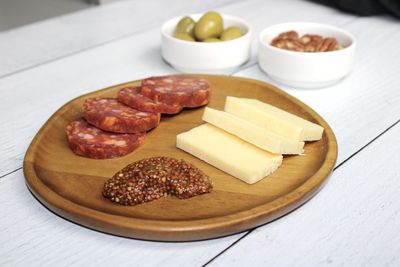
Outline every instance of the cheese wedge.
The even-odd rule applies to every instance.
[[[253,123],[249,122],[229,113],[206,107],[203,114],[203,120],[236,136],[258,147],[275,154],[302,154],[303,152],[304,142],[295,141],[278,135]]]
[[[282,155],[274,154],[270,153],[251,144],[212,125],[207,123],[177,135],[177,147],[195,156],[221,170],[247,183],[251,184],[255,183],[261,179],[275,171],[282,164]]]
[[[225,107],[225,111],[273,132],[278,135],[297,141],[312,141],[321,139],[323,131],[322,127],[314,123],[308,121],[293,114],[287,112],[278,108],[255,99],[240,98],[228,96],[226,99]]]

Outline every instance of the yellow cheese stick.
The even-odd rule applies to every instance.
[[[297,141],[312,141],[321,139],[323,131],[322,127],[290,113],[268,104],[255,99],[240,98],[228,96],[225,105],[225,111],[243,119],[275,133],[278,135]]]
[[[228,132],[250,143],[275,154],[302,154],[303,152],[304,142],[295,141],[278,135],[253,123],[249,122],[229,113],[206,107],[203,116],[203,120]]]
[[[275,171],[282,164],[282,155],[274,154],[270,153],[251,144],[210,124],[207,123],[177,135],[177,147],[191,154],[225,172],[247,183],[251,184],[255,183],[261,179]]]

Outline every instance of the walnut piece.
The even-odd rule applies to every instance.
[[[325,52],[338,50],[343,48],[342,47],[335,38],[329,37],[325,38],[319,35],[311,34],[306,34],[300,37],[296,31],[287,31],[289,32],[284,32],[280,34],[272,40],[271,45],[279,48],[288,50],[292,51],[307,52]]]

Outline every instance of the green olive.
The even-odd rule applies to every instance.
[[[178,39],[179,39],[187,41],[195,41],[195,39],[193,37],[186,33],[175,33],[174,37]]]
[[[218,38],[207,38],[202,41],[204,42],[220,42],[222,41]]]
[[[223,30],[223,20],[220,14],[216,12],[211,11],[204,14],[199,20],[196,24],[194,30],[194,34],[196,39],[202,41],[208,38],[214,37],[217,38],[220,36]]]
[[[195,22],[191,17],[185,16],[187,17],[183,17],[178,23],[176,27],[175,33],[184,33],[188,34],[193,37],[194,37],[194,32]]]
[[[229,28],[225,29],[221,35],[220,39],[223,41],[232,40],[240,37],[243,36],[243,32],[242,31],[239,27],[227,27]]]

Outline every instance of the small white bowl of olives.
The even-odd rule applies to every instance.
[[[249,25],[243,20],[233,16],[221,14],[212,11],[202,14],[195,14],[188,16],[178,17],[170,20],[164,23],[161,30],[162,40],[162,57],[177,70],[188,73],[230,74],[249,59],[252,33]]]

